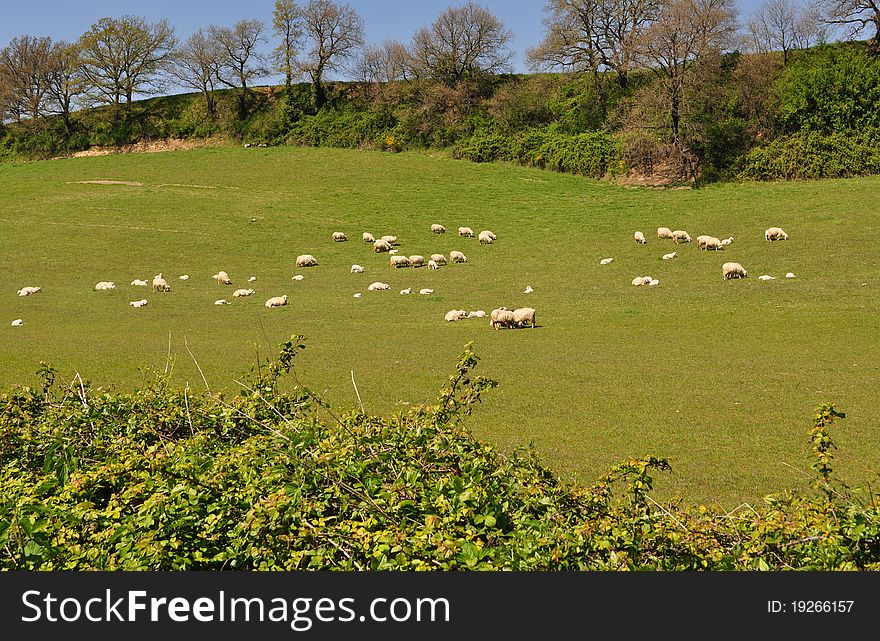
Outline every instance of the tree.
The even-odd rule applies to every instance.
[[[0,53],[0,76],[6,97],[6,113],[18,121],[25,117],[35,119],[44,114],[44,103],[47,90],[46,74],[48,67],[49,56],[52,45],[49,37],[26,36],[15,37]]]
[[[267,42],[263,33],[265,26],[261,20],[240,20],[231,28],[213,25],[209,27],[210,36],[219,53],[218,63],[215,76],[221,84],[238,90],[238,118],[243,121],[247,116],[250,91],[248,82],[268,75],[264,60],[258,49],[259,44]]]
[[[820,21],[816,10],[812,7],[799,6],[794,0],[765,0],[750,17],[746,24],[746,39],[748,47],[757,53],[768,53],[772,51],[783,51],[783,62],[787,64],[790,51],[810,47],[823,35],[819,26]]]
[[[90,96],[98,102],[113,105],[114,119],[118,119],[121,98],[125,98],[126,112],[129,112],[132,99],[135,94],[159,94],[165,87],[165,79],[163,75],[170,61],[171,55],[177,43],[173,28],[166,19],[152,24],[140,17],[124,16],[120,18],[102,18],[96,23],[80,38],[79,45],[82,62],[82,72],[91,89]]]
[[[672,0],[663,6],[656,20],[641,33],[637,43],[637,49],[651,69],[664,82],[669,130],[673,147],[680,155],[683,170],[692,178],[695,174],[695,167],[682,137],[681,109],[686,87],[694,62],[722,51],[731,43],[736,32],[736,11],[732,0]]]
[[[48,105],[48,110],[61,116],[64,127],[65,140],[69,138],[72,131],[71,122],[71,115],[74,99],[85,92],[85,86],[81,70],[81,64],[80,51],[77,45],[61,41],[55,43],[50,51],[46,72]]]
[[[461,80],[474,75],[507,71],[512,52],[508,48],[513,35],[495,15],[472,1],[460,7],[451,7],[442,12],[429,27],[419,29],[413,36],[412,56],[417,72],[443,81],[450,85],[454,85]]]
[[[316,108],[321,109],[326,102],[327,97],[323,81],[327,72],[339,71],[346,61],[352,58],[364,43],[364,30],[363,19],[350,5],[337,3],[330,0],[310,0],[303,10],[304,31],[307,41],[311,47],[300,69],[309,76],[314,88],[314,99]]]
[[[273,15],[273,21],[274,33],[282,39],[274,51],[274,59],[277,69],[285,74],[285,85],[288,97],[290,93],[296,62],[296,56],[299,50],[303,33],[301,10],[293,0],[276,0]]]
[[[212,119],[216,113],[214,92],[220,60],[220,52],[215,42],[205,30],[201,29],[194,33],[174,52],[173,61],[170,72],[180,86],[195,89],[201,92],[203,96],[207,113]]]
[[[361,53],[355,66],[356,75],[359,80],[366,83],[385,83],[397,80],[404,80],[408,79],[409,53],[405,45],[397,41],[387,40],[380,45],[366,47]]]
[[[847,37],[855,37],[873,28],[873,33],[869,41],[869,51],[875,55],[880,55],[880,0],[819,0],[819,9],[824,14],[823,21],[828,24],[840,26],[845,29]]]

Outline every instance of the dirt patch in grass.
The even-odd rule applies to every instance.
[[[183,150],[188,150],[200,148],[224,146],[226,142],[219,139],[201,139],[197,140],[187,139],[165,139],[144,141],[128,145],[100,147],[98,146],[71,154],[72,158],[84,157],[103,156],[124,153],[152,153]]]

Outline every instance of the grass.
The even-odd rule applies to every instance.
[[[483,357],[479,371],[499,381],[472,421],[476,435],[508,448],[534,442],[548,464],[568,478],[587,483],[627,456],[651,453],[670,458],[675,471],[659,480],[660,493],[731,507],[799,483],[807,466],[806,434],[815,406],[833,400],[849,415],[836,436],[840,447],[835,470],[854,483],[876,481],[880,445],[875,394],[880,368],[878,325],[877,198],[880,182],[877,178],[798,183],[719,185],[692,191],[627,189],[571,176],[497,164],[477,165],[422,154],[279,148],[256,149],[224,148],[0,165],[0,363],[0,388],[35,383],[40,360],[49,360],[67,381],[77,372],[97,385],[140,386],[151,369],[164,369],[170,340],[175,380],[204,387],[185,345],[197,358],[213,391],[238,389],[232,381],[294,332],[306,335],[308,348],[297,360],[297,378],[341,408],[355,407],[352,369],[367,412],[392,412],[433,398],[466,341]],[[362,231],[399,236],[402,254],[465,251],[471,262],[438,270],[393,270],[360,239]],[[492,331],[486,318],[447,324],[442,318],[449,309],[485,309],[503,305],[536,307],[539,329]],[[658,225],[736,239],[724,253],[700,252],[694,244],[678,246],[676,260],[659,260],[673,245],[654,236]],[[496,231],[499,241],[487,248],[454,234],[459,225]],[[135,278],[149,279],[161,270],[174,290],[161,295],[128,285]],[[729,259],[745,264],[749,279],[723,282],[720,265]],[[255,275],[255,297],[214,306]],[[767,244],[762,231],[773,224],[784,227],[792,240]],[[302,253],[315,254],[321,266],[297,270],[293,261]],[[631,278],[647,274],[659,279],[660,287],[633,288]],[[266,310],[266,298],[287,293],[290,306]],[[80,184],[97,179],[140,181],[144,186]],[[398,295],[404,287],[435,288],[434,296]],[[19,299],[15,291],[28,284],[44,287],[41,294]],[[235,285],[222,287],[210,277],[224,268]],[[369,282],[390,282],[392,291],[367,292]],[[116,281],[113,292],[92,291],[99,280]],[[636,228],[649,238],[645,247],[631,241]],[[349,243],[331,242],[334,230],[346,231]],[[431,235],[432,222],[445,224],[447,235]],[[149,306],[134,310],[127,302],[147,297]],[[349,274],[351,263],[364,265],[366,274]],[[778,279],[759,282],[764,272]]]

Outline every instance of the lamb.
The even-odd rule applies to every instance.
[[[684,242],[685,243],[690,243],[692,240],[688,233],[683,230],[676,230],[672,232],[674,243],[677,244]]]
[[[484,310],[476,310],[468,313],[468,318],[485,318],[487,314]]]
[[[362,294],[360,293],[356,293],[352,296],[356,299],[358,299],[362,297]]]
[[[666,227],[658,227],[657,231],[657,235],[658,239],[674,239],[672,230]]]
[[[353,264],[351,267],[350,273],[364,273],[364,268],[361,266],[357,264]]]
[[[735,278],[745,278],[748,276],[747,272],[740,263],[732,262],[723,263],[722,270],[724,280]]]
[[[374,252],[378,253],[387,252],[391,251],[392,247],[388,241],[381,239],[374,241]]]
[[[773,280],[776,278],[775,277],[768,275],[762,275],[758,277],[760,279],[758,280],[766,281]]]
[[[473,230],[469,227],[459,227],[458,231],[459,235],[459,236],[466,237],[472,237],[475,235],[474,234]]]
[[[136,301],[132,301],[128,304],[133,307],[138,308],[145,306],[149,303],[148,302],[145,298],[141,300]]]
[[[435,260],[431,259],[428,262],[428,268],[433,270],[437,270],[439,269],[439,265]]]
[[[367,291],[376,291],[389,290],[391,286],[386,283],[379,282],[375,282],[370,284]]]
[[[214,302],[214,305],[229,305],[230,303],[224,299],[219,299]]]
[[[776,227],[772,227],[765,230],[765,240],[770,241],[784,240],[788,240],[788,235],[782,228]]]
[[[795,274],[791,272],[787,272],[785,276],[787,278],[796,278]]]
[[[613,258],[605,258],[601,260],[600,261],[600,265],[607,265],[613,262]]]
[[[301,281],[304,280],[304,276],[300,274],[296,274],[298,275],[294,275],[291,280],[297,281]]]
[[[249,283],[254,282],[258,279],[254,276],[250,276],[248,280]]]
[[[27,286],[17,291],[18,296],[26,296],[34,294],[42,291],[42,288],[40,287]]]
[[[409,267],[410,265],[410,261],[408,257],[395,255],[390,257],[390,266],[394,268]]]
[[[373,243],[375,242],[375,238],[372,234],[368,232],[364,232],[362,235],[363,242],[369,243]]]
[[[721,245],[725,247],[731,245],[735,237],[730,237],[725,239],[721,240]]]
[[[343,242],[348,240],[346,234],[342,232],[337,231],[332,233],[332,237],[333,241],[338,242]]]
[[[525,294],[529,294],[534,292],[534,289],[529,285],[528,285],[523,292]]]
[[[453,263],[464,263],[469,262],[467,258],[463,253],[459,251],[454,250],[450,252],[450,258]]]
[[[161,272],[154,277],[152,284],[153,288],[158,292],[171,292],[171,287],[163,277]]]
[[[318,265],[317,259],[313,255],[307,254],[305,255],[301,255],[297,257],[296,262],[296,267],[309,267]]]
[[[632,280],[632,286],[640,286],[649,285],[653,280],[651,276],[644,276],[642,277],[637,277]]]
[[[639,244],[646,244],[646,239],[642,231],[636,231],[633,235],[635,241]]]
[[[439,224],[433,224],[432,223],[431,228],[432,233],[439,234],[444,234],[446,230],[445,231],[445,227]]]
[[[423,256],[419,255],[413,255],[408,257],[410,267],[414,268],[424,266],[425,262]]]
[[[132,287],[133,286],[140,286],[145,287],[149,285],[147,281],[145,280],[136,279],[131,282]]]
[[[434,293],[434,289],[422,288],[419,292],[420,295],[430,295]]]
[[[412,294],[412,288],[407,288],[400,291],[401,296],[402,295],[408,295]]]
[[[396,255],[400,253],[400,250],[398,249],[391,249],[391,250],[387,252],[391,255]]]
[[[648,284],[650,286],[658,286],[660,283],[660,281],[656,279],[652,279]]]
[[[665,254],[662,256],[662,260],[668,260],[673,259],[677,256],[677,252],[673,252]]]
[[[11,326],[15,327],[20,326],[22,326],[24,324],[22,319],[17,319],[12,321]]]
[[[107,290],[111,290],[116,288],[115,284],[112,282],[100,281],[95,286],[95,291]]]
[[[211,277],[216,280],[220,284],[227,285],[231,285],[232,282],[228,274],[224,271],[220,271]]]
[[[536,327],[536,316],[535,318],[536,310],[533,308],[519,308],[513,311],[514,322],[517,327],[531,326],[532,328]]]
[[[288,297],[285,293],[285,295],[278,297],[273,297],[269,299],[265,302],[265,307],[270,308],[285,306],[288,304]]]
[[[179,280],[184,281],[190,280],[189,279],[189,275],[185,274],[180,276],[179,275]]]
[[[468,317],[468,312],[464,310],[451,310],[445,314],[445,320],[449,322],[453,322],[457,321],[462,320]]]
[[[490,315],[490,326],[496,330],[502,327],[511,327],[515,322],[514,312],[505,307],[501,307],[493,310]]]
[[[480,244],[490,244],[495,241],[494,234],[488,231],[481,231],[478,237]]]
[[[448,264],[447,258],[442,254],[434,253],[436,254],[431,254],[430,259],[434,261],[438,265],[442,266]]]
[[[383,240],[387,242],[392,245],[396,244],[397,242],[397,237],[392,235],[381,236],[381,240]]]
[[[247,297],[253,295],[256,291],[253,289],[238,289],[233,293],[233,297],[236,298]]]

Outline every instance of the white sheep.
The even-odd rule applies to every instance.
[[[534,290],[530,285],[528,286],[527,286],[523,292],[525,294],[529,294],[534,292]]]
[[[468,318],[485,318],[487,314],[484,310],[476,310],[474,311],[470,311],[468,314]]]
[[[236,298],[247,297],[253,295],[256,291],[253,289],[238,289],[233,293],[233,297]]]
[[[285,295],[278,297],[273,297],[269,299],[264,303],[267,308],[271,308],[285,306],[288,304],[288,297],[285,293]]]
[[[219,299],[214,302],[214,305],[229,305],[230,303],[224,299]]]
[[[649,285],[653,279],[651,276],[643,276],[641,277],[637,277],[632,280],[632,286],[640,286]]]
[[[796,278],[795,274],[791,272],[787,272],[785,276],[787,278]]]
[[[675,244],[683,243],[690,243],[692,240],[688,233],[683,230],[676,230],[672,232]]]
[[[480,244],[490,244],[495,241],[497,237],[490,231],[486,230],[480,232],[478,236],[478,241],[479,239]]]
[[[788,235],[782,228],[776,227],[772,227],[765,230],[765,240],[770,241],[784,240],[788,240]]]
[[[374,252],[379,253],[384,252],[388,252],[392,250],[392,246],[389,242],[382,239],[374,241],[373,245],[374,249]]]
[[[211,277],[216,280],[220,284],[227,285],[231,285],[232,282],[227,272],[221,270],[216,274]]]
[[[22,319],[17,319],[12,321],[11,326],[15,327],[20,326],[22,326],[24,324]]]
[[[390,257],[390,266],[395,269],[403,267],[409,267],[410,261],[408,257],[404,256],[395,255]]]
[[[291,280],[297,281],[301,281],[304,280],[304,276],[300,274],[297,274],[293,276]]]
[[[342,232],[337,231],[332,233],[332,237],[333,241],[338,242],[343,242],[348,240],[346,234]]]
[[[113,282],[104,281],[100,281],[95,286],[95,290],[98,291],[107,290],[111,290],[117,288]]]
[[[768,275],[762,275],[758,277],[758,279],[764,281],[775,280],[775,277]]]
[[[189,275],[185,274],[179,276],[179,280],[184,281],[185,281],[189,280]]]
[[[364,273],[364,268],[361,266],[357,264],[353,264],[351,267],[350,273]]]
[[[636,231],[633,235],[634,240],[639,244],[646,244],[646,239],[643,232],[639,231]]]
[[[650,286],[658,286],[660,283],[661,282],[657,279],[653,279],[647,284]]]
[[[152,281],[152,285],[155,291],[162,292],[171,292],[171,287],[163,277],[161,272],[154,277]]]
[[[376,291],[389,290],[391,286],[386,283],[379,282],[375,282],[370,284],[367,291]]]
[[[532,328],[536,328],[536,310],[533,308],[518,308],[513,311],[514,323],[517,327],[531,326]]]
[[[459,236],[466,237],[473,237],[475,232],[469,227],[459,227],[458,232]]]
[[[448,264],[447,258],[442,254],[437,253],[431,254],[430,259],[434,261],[437,265],[442,266]]]
[[[450,258],[453,263],[464,263],[469,262],[467,258],[463,253],[459,251],[454,250],[450,252]]]
[[[657,235],[658,239],[673,239],[673,233],[671,229],[666,227],[658,227],[657,231]]]
[[[416,268],[424,266],[425,262],[424,257],[420,255],[413,255],[408,257],[410,267]]]
[[[734,262],[728,262],[723,264],[722,269],[724,280],[736,278],[745,278],[748,276],[747,272],[740,263]]]
[[[444,234],[446,230],[445,231],[445,227],[439,224],[433,224],[432,223],[431,228],[432,233],[439,234]]]
[[[375,238],[372,234],[368,232],[363,232],[362,237],[363,242],[369,243],[373,243],[375,242]]]
[[[733,243],[734,237],[728,237],[730,238],[722,239],[721,241],[721,245],[726,247]]]
[[[400,291],[400,295],[408,295],[412,294],[412,288],[407,288]]]
[[[149,283],[145,280],[136,279],[131,282],[132,287],[133,286],[138,286],[145,287],[149,285]]]
[[[387,252],[391,255],[398,255],[400,252],[400,250],[398,249],[392,249]]]
[[[361,298],[362,294],[360,293],[356,293],[352,296],[357,299]]]
[[[148,302],[145,298],[141,300],[136,301],[132,301],[128,304],[133,307],[138,308],[145,306],[149,303]]]
[[[41,287],[27,286],[17,291],[18,296],[26,296],[41,292],[42,288]]]
[[[318,261],[314,256],[309,254],[297,256],[296,263],[296,267],[309,267],[318,265]]]
[[[445,320],[449,322],[453,322],[462,320],[468,317],[468,312],[464,310],[451,310],[445,314]]]
[[[724,250],[721,240],[715,237],[707,236],[700,236],[698,239],[699,250],[714,251]]]
[[[397,237],[392,235],[386,235],[381,237],[381,240],[383,240],[387,242],[392,245],[393,245],[397,243]]]
[[[255,282],[258,279],[254,276],[250,276],[248,280],[249,283]]]
[[[439,268],[439,264],[435,261],[436,260],[430,259],[427,265],[429,269],[434,270],[438,270]]]
[[[673,252],[665,254],[662,256],[662,260],[669,260],[673,259],[677,256],[677,252]]]
[[[422,288],[419,292],[420,295],[430,295],[434,293],[434,289]]]
[[[515,322],[514,312],[505,307],[493,309],[490,315],[490,326],[496,330],[502,327],[511,327]]]
[[[600,261],[600,265],[607,265],[613,262],[613,258],[605,258],[601,260]]]

